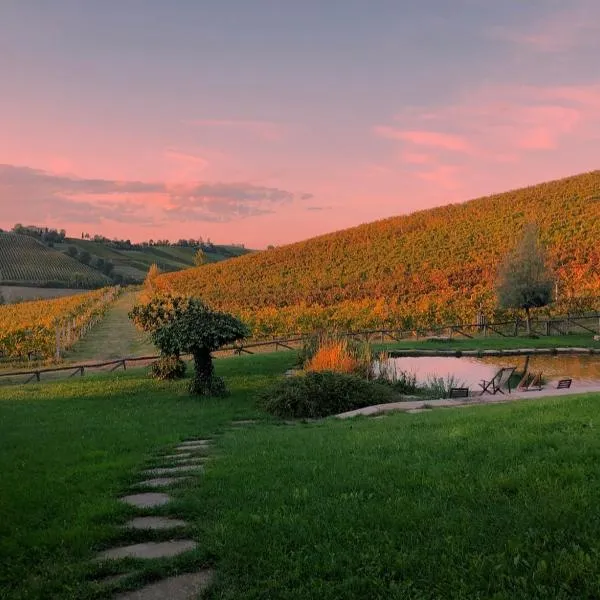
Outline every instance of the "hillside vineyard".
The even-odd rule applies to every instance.
[[[0,232],[0,282],[7,284],[67,287],[80,288],[91,288],[106,285],[110,282],[108,278],[88,266],[45,246],[37,240],[27,236]]]
[[[161,276],[157,283],[162,291],[200,296],[213,307],[235,313],[251,325],[257,337],[323,328],[356,329],[390,327],[406,329],[458,322],[473,322],[479,308],[491,318],[499,318],[494,287],[499,261],[518,241],[526,224],[537,223],[550,263],[558,278],[558,301],[551,310],[583,309],[596,306],[600,295],[600,170],[581,175],[492,196],[388,219],[229,261]]]

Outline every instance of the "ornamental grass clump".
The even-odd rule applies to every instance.
[[[312,351],[306,353],[304,360],[304,369],[308,372],[325,372],[325,371],[358,375],[368,379],[371,378],[373,358],[370,345],[343,337],[321,337],[316,344],[312,343]]]

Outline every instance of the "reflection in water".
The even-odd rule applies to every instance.
[[[523,371],[528,357],[522,356],[508,357],[487,357],[483,358],[463,357],[405,357],[389,359],[395,364],[397,372],[406,371],[415,375],[418,383],[425,383],[429,377],[441,377],[454,376],[459,383],[476,390],[481,379],[490,380],[501,367],[516,366],[518,371]],[[600,357],[584,355],[534,355],[529,358],[529,371],[534,372],[542,371],[545,380],[554,380],[562,378],[571,378],[575,381],[584,382],[600,382]]]

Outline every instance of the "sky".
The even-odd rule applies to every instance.
[[[139,241],[145,239],[209,238],[215,243],[241,243],[254,248],[287,243],[362,223],[600,168],[600,0],[178,0],[0,0],[0,227],[7,229],[17,222],[65,228],[70,236],[86,232]]]

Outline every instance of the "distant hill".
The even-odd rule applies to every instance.
[[[187,246],[130,245],[124,248],[115,247],[108,240],[104,242],[60,237],[58,242],[47,234],[36,236],[0,231],[0,287],[17,286],[48,288],[92,289],[115,283],[138,283],[143,281],[150,266],[155,262],[162,271],[174,271],[194,266],[194,257],[199,247],[203,250],[205,260],[209,264],[249,252],[242,247],[210,244]],[[40,296],[57,295],[44,293],[34,294],[21,291],[15,296],[26,298]],[[50,231],[54,238],[58,235],[54,229]]]
[[[94,288],[110,284],[110,279],[105,275],[87,265],[83,264],[72,258],[45,245],[39,241],[29,236],[0,232],[0,285],[23,285],[45,287]]]
[[[138,283],[143,281],[150,266],[154,263],[163,271],[169,272],[188,268],[194,265],[194,257],[199,247],[202,247],[203,252],[207,263],[217,262],[248,253],[248,250],[238,246],[207,244],[200,246],[151,245],[136,245],[129,248],[114,247],[110,242],[100,242],[75,238],[66,238],[63,243],[54,244],[54,248],[68,254],[69,247],[75,247],[79,253],[86,252],[91,256],[91,265],[97,264],[97,259],[108,261],[114,265],[114,274],[120,275],[125,283]]]
[[[498,265],[504,254],[515,245],[526,223],[537,222],[551,263],[558,276],[558,296],[560,306],[572,306],[576,297],[582,307],[592,297],[600,297],[600,170],[577,176],[474,200],[383,220],[229,261],[161,276],[157,283],[165,290],[198,295],[215,307],[237,313],[249,322],[257,334],[277,334],[300,330],[338,327],[344,330],[386,326],[406,328],[443,323],[473,321],[479,308],[492,317],[497,316],[494,286]]]

